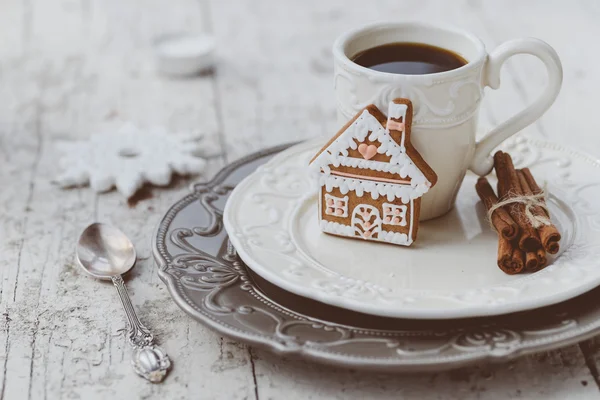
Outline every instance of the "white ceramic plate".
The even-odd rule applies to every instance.
[[[319,140],[297,145],[279,154],[239,184],[232,193],[225,208],[224,222],[232,243],[245,263],[263,278],[293,293],[326,303],[356,311],[390,317],[425,319],[441,319],[495,315],[541,307],[568,299],[585,292],[600,284],[600,200],[600,163],[587,156],[555,145],[519,139],[506,146],[518,167],[529,166],[538,180],[548,184],[550,212],[562,235],[561,251],[546,269],[533,274],[508,276],[496,267],[497,238],[484,219],[485,211],[474,190],[475,176],[467,175],[453,211],[443,217],[420,224],[419,239],[409,248],[337,237],[321,233],[317,221],[316,188],[307,168],[308,161],[323,143]]]

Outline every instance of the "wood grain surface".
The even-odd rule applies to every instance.
[[[562,143],[600,157],[596,92],[599,86],[597,39],[600,35],[600,5],[597,1],[519,0],[496,1],[476,0],[377,0],[314,0],[292,1],[257,0],[0,0],[0,399],[303,399],[594,399],[599,397],[600,344],[596,338],[575,346],[523,358],[507,364],[479,366],[446,373],[405,375],[368,374],[284,359],[222,337],[190,319],[174,305],[156,272],[150,249],[152,231],[165,210],[186,192],[190,179],[179,179],[169,188],[146,188],[135,204],[129,204],[116,193],[97,195],[87,188],[61,190],[51,183],[58,172],[58,141],[87,138],[91,133],[113,128],[119,121],[132,121],[143,126],[164,125],[173,130],[200,130],[219,148],[220,156],[212,157],[204,178],[209,178],[225,164],[262,147],[336,132],[330,47],[336,35],[356,25],[379,20],[413,19],[456,24],[479,34],[490,50],[511,37],[536,36],[548,41],[562,55],[565,84],[557,102],[541,120],[524,130],[522,134]],[[123,330],[125,323],[114,288],[85,276],[74,263],[74,244],[79,233],[88,223],[99,220],[117,225],[133,239],[141,259],[126,281],[135,307],[175,362],[168,380],[159,385],[148,384],[133,374]],[[155,37],[172,31],[212,32],[218,40],[218,65],[213,74],[183,81],[162,77],[155,72],[151,45]],[[546,81],[540,63],[525,56],[512,59],[502,72],[503,88],[487,95],[480,118],[482,125],[495,125],[523,107],[538,94]]]

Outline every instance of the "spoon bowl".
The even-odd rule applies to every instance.
[[[82,233],[77,244],[76,257],[81,267],[89,274],[97,278],[104,279],[110,279],[114,276],[123,274],[130,270],[134,265],[136,260],[136,252],[132,243],[126,235],[119,229],[106,224],[98,223],[94,223],[87,227]]]
[[[123,279],[121,275],[127,272],[134,266],[136,259],[136,252],[132,243],[123,232],[112,226],[100,223],[95,223],[88,226],[81,234],[76,247],[76,257],[81,267],[89,274],[97,278],[111,280],[117,291],[127,318],[128,331],[127,335],[130,345],[135,349],[132,361],[133,367],[138,374],[153,383],[159,383],[164,379],[171,365],[170,358],[162,349],[154,344],[154,338],[151,332],[142,323],[137,316]]]

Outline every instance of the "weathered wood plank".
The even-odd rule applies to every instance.
[[[583,354],[586,364],[589,368],[590,372],[594,379],[596,385],[600,388],[600,339],[596,337],[578,344]]]
[[[150,238],[159,219],[166,208],[186,192],[189,181],[181,181],[171,189],[152,189],[152,197],[131,208],[115,192],[97,197],[88,189],[61,190],[49,183],[57,172],[57,140],[82,138],[115,125],[115,120],[130,120],[145,126],[160,124],[174,130],[200,130],[212,137],[217,133],[211,77],[178,81],[156,76],[152,62],[151,44],[153,37],[165,31],[194,30],[203,13],[196,2],[183,0],[169,3],[76,2],[65,0],[58,3],[11,3],[11,11],[23,20],[23,52],[7,52],[2,62],[1,99],[12,100],[2,111],[2,158],[10,167],[0,172],[4,189],[0,195],[1,204],[10,212],[0,220],[2,236],[11,238],[11,243],[2,243],[2,294],[2,330],[0,334],[2,375],[1,398],[105,398],[111,396],[189,398],[204,392],[211,398],[227,380],[227,392],[236,399],[253,395],[251,370],[246,347],[226,340],[190,320],[173,304],[163,284],[159,283],[150,253]],[[172,354],[175,366],[171,377],[161,386],[150,385],[136,377],[129,363],[130,351],[124,336],[125,319],[113,289],[84,275],[76,266],[73,253],[76,238],[85,225],[97,219],[120,226],[131,236],[139,252],[140,260],[128,280],[134,304],[166,350]],[[222,160],[214,159],[206,175],[210,178],[222,165]]]
[[[321,366],[302,361],[282,359],[269,353],[256,350],[259,391],[260,398],[279,398],[283,392],[286,399],[300,399],[307,398],[309,393],[312,399],[417,399],[539,399],[590,399],[598,397],[598,390],[588,371],[577,346],[571,346],[559,351],[547,352],[524,358],[508,363],[496,365],[485,365],[440,373],[416,374],[381,374],[350,371]]]
[[[336,128],[331,77],[330,45],[339,33],[357,25],[394,16],[458,24],[479,34],[490,48],[512,37],[540,36],[558,49],[565,66],[565,87],[553,111],[524,132],[588,149],[600,143],[600,137],[587,134],[593,127],[596,52],[580,50],[594,48],[599,28],[595,21],[600,9],[592,0],[571,5],[555,0],[488,2],[479,0],[451,2],[429,0],[415,3],[387,0],[370,7],[357,0],[274,2],[269,0],[209,1],[198,4],[195,0],[154,1],[81,0],[31,1],[3,0],[0,15],[0,36],[7,45],[0,47],[0,210],[0,271],[0,398],[144,398],[453,398],[597,398],[598,352],[597,340],[495,366],[482,366],[446,373],[403,376],[360,373],[289,360],[223,338],[186,317],[173,303],[156,274],[150,252],[150,237],[161,214],[186,191],[188,181],[181,181],[169,189],[151,189],[149,197],[131,208],[116,193],[96,196],[89,189],[59,190],[49,182],[56,173],[56,141],[86,137],[89,133],[111,128],[118,120],[130,120],[146,126],[160,124],[175,130],[198,129],[222,141],[227,156],[212,161],[209,176],[223,164],[259,148],[298,139],[330,135]],[[119,225],[132,237],[141,259],[127,281],[136,308],[174,360],[174,368],[167,382],[152,386],[135,377],[129,365],[130,352],[123,335],[124,320],[113,288],[82,275],[73,259],[73,246],[79,231],[94,219]],[[217,75],[182,81],[163,78],[155,74],[150,44],[162,32],[213,29],[220,43]],[[485,124],[497,123],[523,107],[545,83],[537,62],[516,58],[504,69],[502,89],[487,95],[481,120]]]

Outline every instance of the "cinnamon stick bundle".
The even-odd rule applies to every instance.
[[[549,254],[556,254],[560,248],[559,243],[561,236],[555,225],[551,223],[550,225],[543,225],[537,229],[543,247]],[[539,186],[528,168],[524,168],[518,171],[519,180],[525,195],[533,195],[542,193],[542,190]],[[549,213],[543,208],[538,206],[533,208],[532,213],[537,216],[543,216],[549,219]],[[545,204],[545,199],[540,200]]]
[[[522,196],[523,192],[515,169],[510,155],[499,150],[494,156],[494,165],[498,180],[498,195],[501,200],[505,200],[513,197]],[[537,230],[531,224],[525,214],[525,204],[515,202],[506,206],[508,212],[514,221],[518,224],[521,234],[518,243],[518,247],[525,252],[534,252],[542,246]]]
[[[524,270],[525,263],[524,252],[519,249],[517,244],[513,241],[508,240],[501,235],[498,235],[499,240],[498,249],[498,259],[497,263],[499,268],[504,272],[511,275],[517,274]]]
[[[491,222],[498,234],[498,267],[507,274],[516,274],[524,271],[533,272],[544,268],[548,262],[546,252],[554,254],[559,250],[560,233],[551,222],[545,204],[545,200],[538,195],[543,193],[542,189],[538,186],[529,169],[516,170],[509,154],[499,151],[494,156],[494,166],[498,180],[498,194],[497,196],[486,178],[479,178],[476,184],[476,191],[488,210],[493,210],[490,216]]]
[[[504,208],[498,208],[491,214],[491,222],[497,232],[502,235],[505,239],[512,240],[516,238],[519,232],[519,228],[517,224],[510,215]],[[476,184],[476,191],[488,211],[495,205],[498,203],[498,198],[494,192],[488,180],[484,177],[480,177]]]

